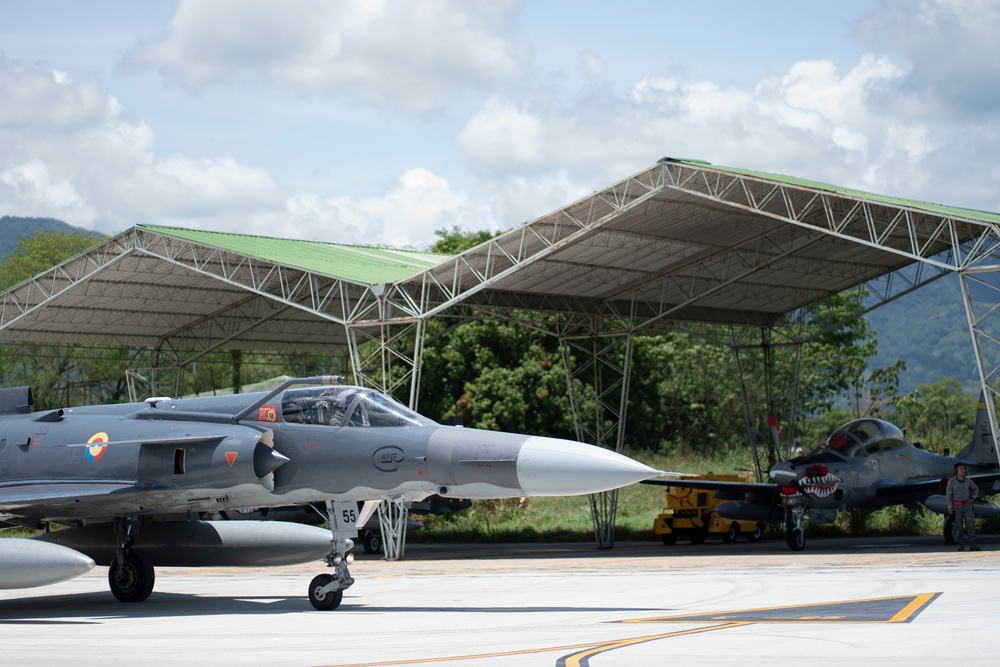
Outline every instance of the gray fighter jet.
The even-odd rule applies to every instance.
[[[940,514],[945,514],[944,486],[958,462],[966,464],[971,477],[980,488],[980,497],[1000,492],[1000,474],[987,412],[981,398],[972,442],[955,457],[935,454],[909,442],[899,428],[886,421],[869,418],[852,421],[834,431],[823,445],[809,453],[778,464],[769,471],[772,483],[754,483],[648,479],[642,483],[676,487],[714,490],[716,499],[725,500],[717,505],[716,512],[726,519],[785,525],[786,542],[792,550],[801,551],[805,546],[804,520],[825,524],[834,521],[839,511],[850,508],[869,510],[900,504],[918,508],[922,505]],[[1000,511],[992,502],[981,499],[976,501],[974,510],[977,517],[996,516]],[[945,523],[945,541],[952,541],[953,523]]]
[[[662,473],[614,452],[578,442],[439,425],[374,390],[337,384],[338,378],[293,378],[271,392],[173,400],[158,397],[142,403],[65,408],[32,413],[29,388],[0,389],[0,520],[7,526],[67,526],[31,539],[0,538],[0,589],[47,585],[83,574],[97,564],[108,565],[111,592],[124,603],[145,600],[153,590],[155,566],[198,566],[281,565],[325,559],[332,572],[319,575],[309,584],[309,600],[317,609],[335,609],[353,580],[347,567],[353,560],[353,539],[382,499],[419,501],[430,496],[473,499],[590,494],[621,487]],[[204,521],[203,512],[324,503],[331,529],[279,521]]]

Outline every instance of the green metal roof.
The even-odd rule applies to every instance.
[[[257,258],[279,264],[350,281],[372,285],[394,282],[408,277],[448,259],[450,255],[384,248],[348,245],[197,230],[175,227],[151,225],[135,225],[139,229]]]
[[[927,202],[872,193],[801,178],[759,171],[716,165],[709,162],[695,159],[669,159],[672,161],[715,169],[745,176],[780,182],[784,184],[828,191],[851,197],[899,207],[919,209],[947,216],[968,219],[981,222],[1000,224],[1000,214],[986,211],[944,205]]]

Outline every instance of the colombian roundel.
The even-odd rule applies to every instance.
[[[104,432],[99,432],[91,437],[88,441],[86,449],[86,455],[87,459],[93,462],[99,461],[104,455],[107,449],[108,435]]]

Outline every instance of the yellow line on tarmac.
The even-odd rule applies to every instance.
[[[556,663],[557,667],[589,667],[589,658],[598,654],[616,649],[661,639],[725,629],[752,624],[749,620],[687,630],[609,642],[562,658]]]
[[[463,660],[473,660],[515,656],[557,651],[563,651],[594,647],[594,642],[578,644],[532,649],[527,649],[511,651],[442,657],[399,660],[331,665],[323,667],[389,667],[397,665],[409,665],[434,663]]]
[[[917,595],[908,605],[887,621],[890,623],[908,622],[910,616],[919,611],[927,604],[939,595],[939,593]]]

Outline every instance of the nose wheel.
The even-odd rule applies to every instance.
[[[799,507],[794,507],[791,510],[786,523],[786,544],[794,551],[804,551],[805,543],[804,522],[805,508]]]
[[[328,586],[336,581],[334,576],[327,574],[322,574],[315,577],[310,584],[308,593],[310,602],[315,609],[323,611],[332,610],[336,609],[341,604],[343,597],[343,589],[332,590],[328,590]]]

